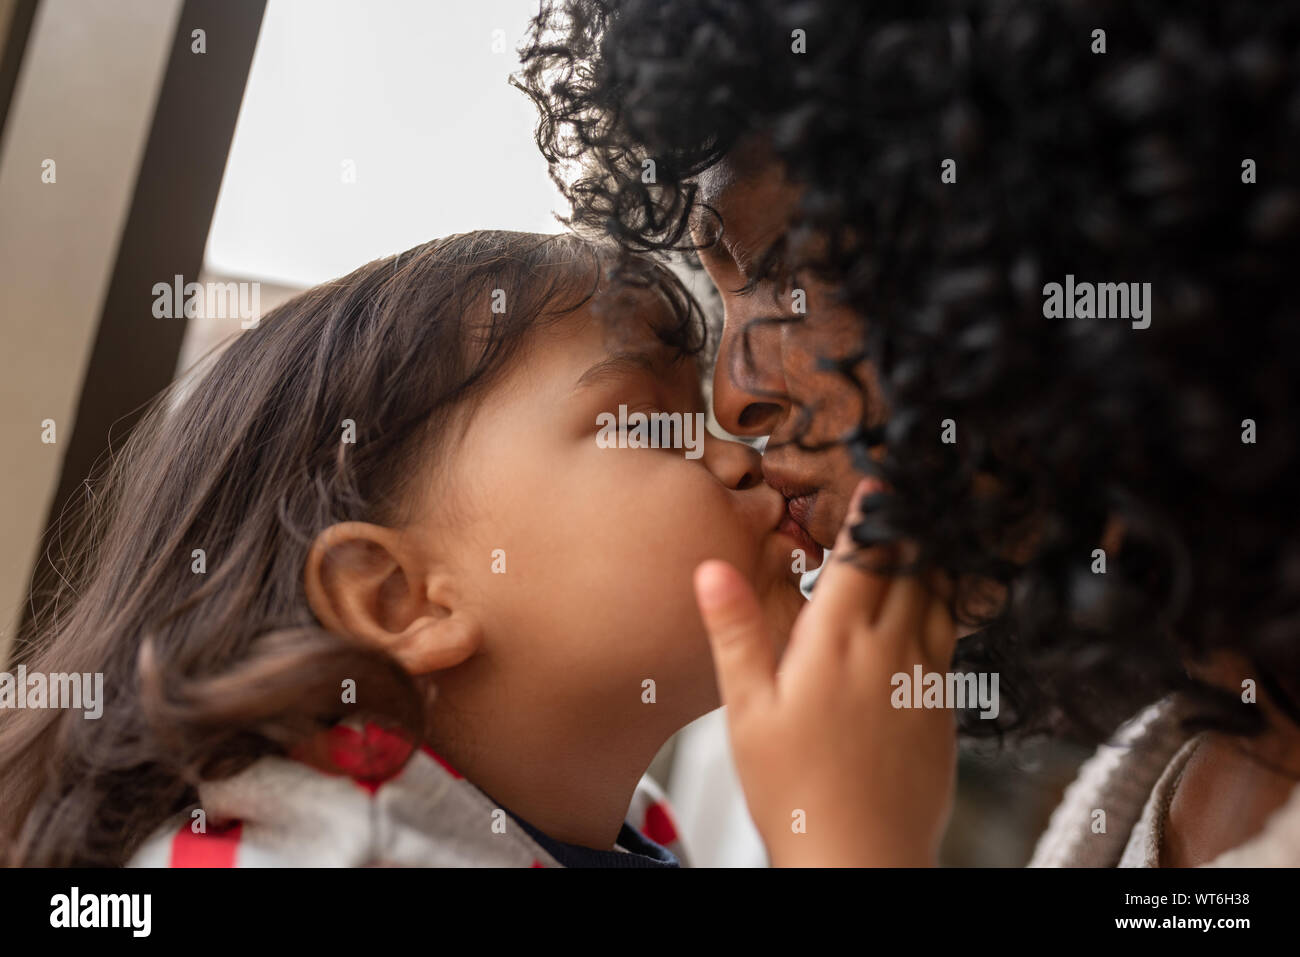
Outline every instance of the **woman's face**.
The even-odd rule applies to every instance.
[[[785,500],[761,480],[759,457],[746,446],[694,432],[704,410],[696,360],[676,355],[654,335],[653,325],[669,315],[657,293],[643,290],[604,299],[533,333],[524,355],[478,406],[423,517],[420,533],[454,570],[466,608],[483,628],[481,653],[438,678],[440,696],[468,698],[479,708],[562,701],[585,717],[610,723],[647,720],[646,681],[653,681],[655,725],[673,729],[719,705],[708,642],[693,598],[693,571],[704,559],[727,559],[752,582],[780,648],[802,604],[794,550],[817,550],[783,530]],[[601,416],[618,417],[621,405],[630,413],[675,412],[691,420],[691,448],[619,448],[601,440]],[[478,696],[475,686],[491,689],[491,702]],[[820,562],[820,553],[804,557],[809,569]]]
[[[762,463],[765,479],[787,497],[790,513],[823,547],[832,546],[858,480],[847,449],[837,442],[863,422],[878,423],[885,413],[870,365],[861,361],[854,369],[866,392],[840,373],[818,368],[820,357],[839,358],[859,353],[862,320],[854,312],[832,302],[828,288],[808,280],[797,288],[783,275],[762,279],[750,293],[739,292],[764,251],[783,235],[798,198],[798,190],[784,179],[781,167],[760,147],[748,147],[731,155],[699,176],[699,199],[721,217],[721,231],[712,217],[698,216],[692,231],[703,266],[720,292],[724,306],[724,331],[713,379],[714,412],[720,425],[734,436],[770,436]],[[775,316],[797,317],[799,321],[768,325],[750,323]],[[819,452],[799,447],[837,443]]]

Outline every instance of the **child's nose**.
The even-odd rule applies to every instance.
[[[711,436],[706,439],[703,459],[707,467],[719,482],[735,492],[746,493],[735,497],[735,503],[739,513],[746,517],[746,522],[756,534],[762,535],[774,530],[785,512],[786,504],[784,497],[765,482],[762,475],[760,454],[748,445]]]
[[[704,464],[719,481],[732,490],[743,491],[762,483],[761,457],[753,448],[741,443],[708,436],[705,442]]]

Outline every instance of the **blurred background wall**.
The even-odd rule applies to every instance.
[[[129,206],[180,4],[179,0],[124,0],[110,5],[64,0],[46,0],[36,5],[21,69],[11,94],[0,146],[0,313],[4,332],[0,360],[0,448],[4,448],[3,492],[0,503],[0,661],[12,636],[72,430],[82,381]],[[0,9],[0,21],[12,26],[22,3],[9,0]],[[55,443],[42,443],[42,421],[55,420]]]

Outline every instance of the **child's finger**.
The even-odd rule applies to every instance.
[[[872,629],[872,638],[895,647],[905,647],[922,648],[924,634],[924,624],[932,597],[924,582],[917,575],[901,575],[896,577],[883,600],[881,610]]]
[[[695,573],[695,588],[697,601],[711,645],[722,703],[727,707],[732,720],[769,696],[774,688],[776,660],[759,604],[749,583],[731,565],[721,561],[707,561],[698,566]]]
[[[862,519],[862,499],[884,487],[877,478],[866,478],[861,481],[855,491],[847,518],[840,531],[830,559],[823,568],[814,589],[812,603],[816,620],[824,625],[838,625],[829,630],[846,643],[853,624],[872,622],[876,618],[884,595],[890,584],[887,577],[875,574],[862,567],[861,562],[869,554],[852,540],[850,529]]]
[[[924,632],[922,642],[922,648],[933,668],[948,669],[951,665],[957,641],[957,629],[946,600],[940,597],[929,602],[925,613]]]

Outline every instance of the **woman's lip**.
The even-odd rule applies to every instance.
[[[809,571],[820,566],[823,558],[823,549],[812,537],[799,521],[790,507],[794,502],[788,502],[786,512],[776,530],[793,539],[800,549],[804,551],[806,560],[806,567]]]
[[[820,490],[809,492],[787,499],[787,510],[796,522],[817,542],[819,547],[832,548],[837,528],[823,529],[829,537],[824,544],[814,530],[818,528],[817,506]]]
[[[817,494],[813,492],[787,498],[787,512],[806,532],[813,518],[814,506]]]

